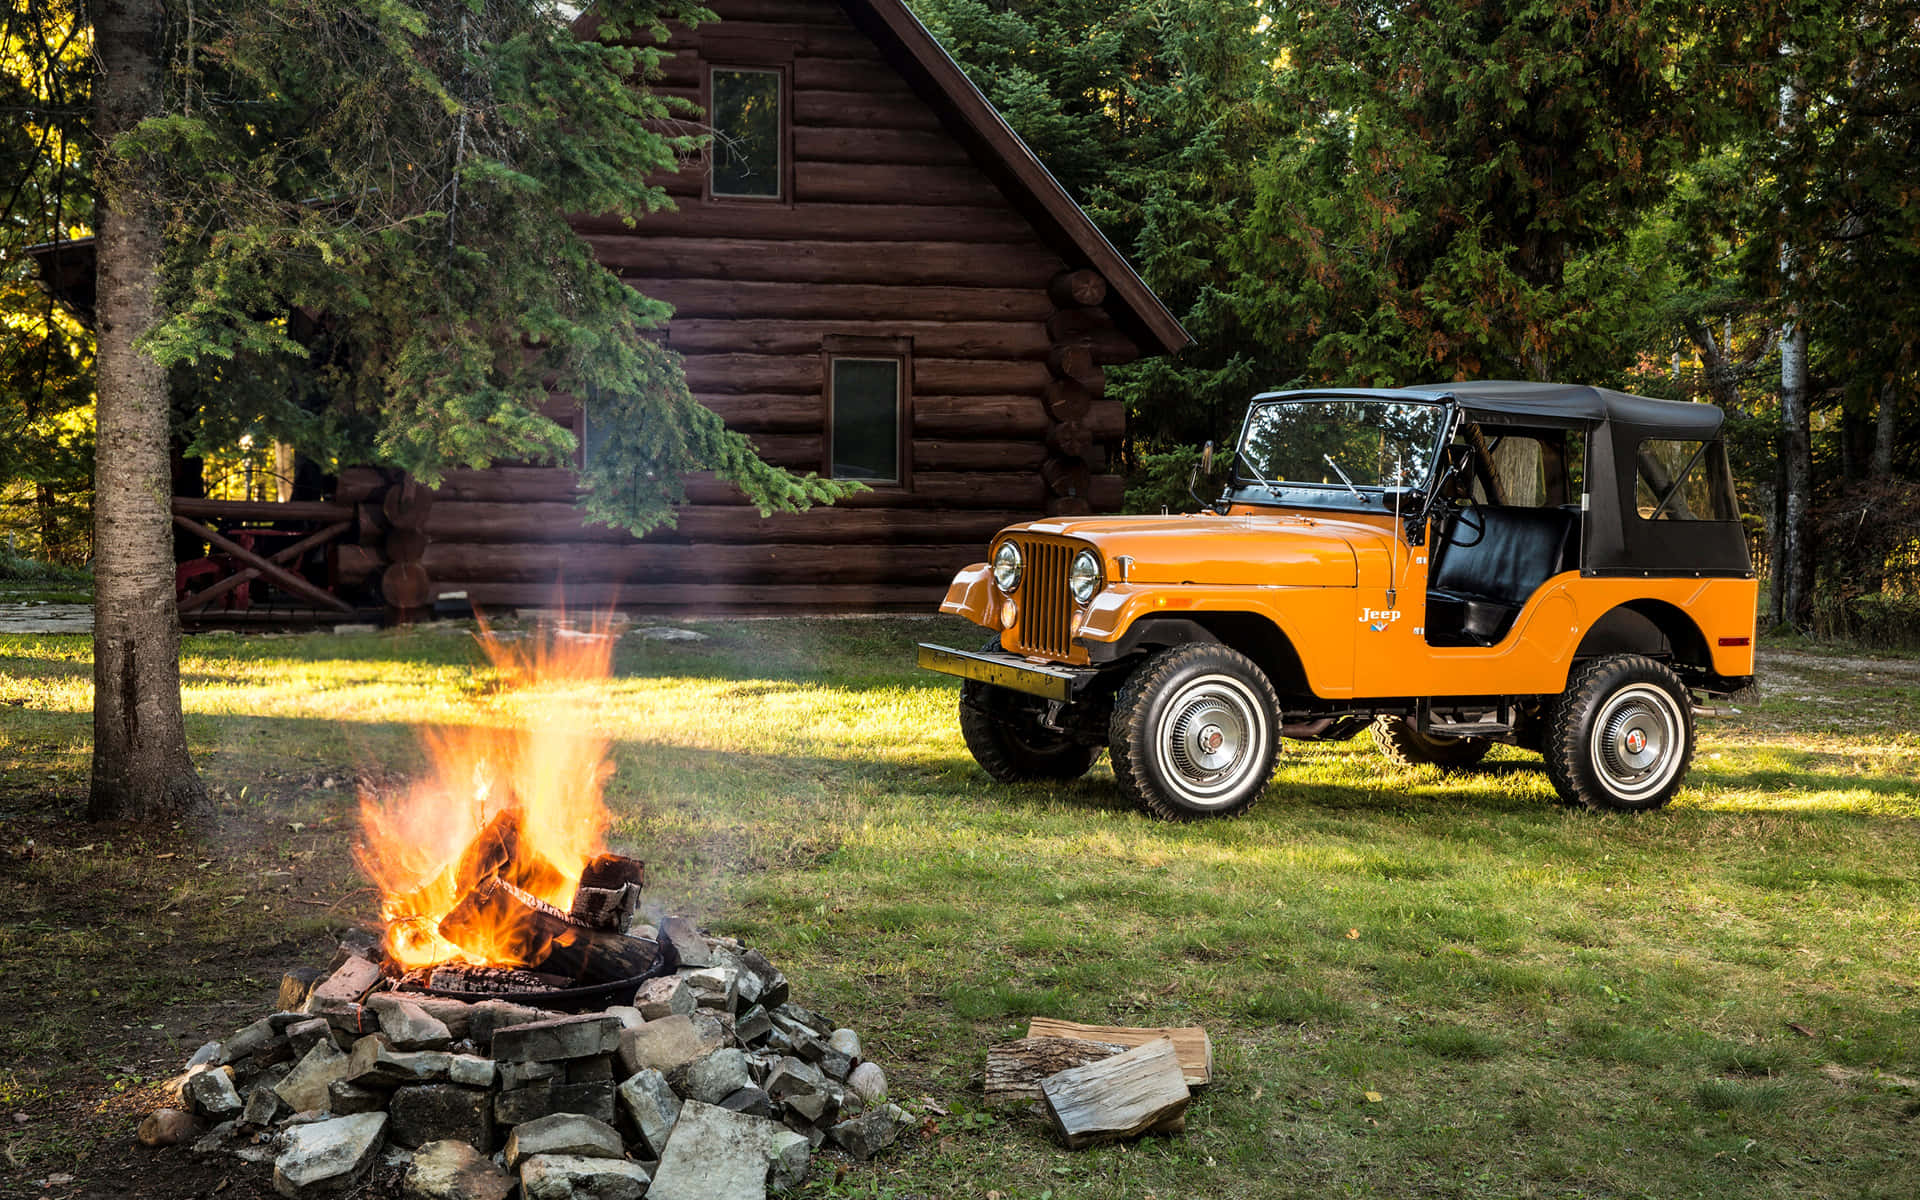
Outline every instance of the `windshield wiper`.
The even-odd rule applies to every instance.
[[[1347,489],[1363,502],[1367,502],[1366,496],[1359,492],[1346,473],[1330,455],[1323,453],[1323,460],[1336,471]]]
[[[1236,448],[1235,457],[1238,462],[1246,467],[1253,479],[1267,489],[1269,495],[1277,498],[1279,493],[1277,485],[1269,481],[1261,475],[1249,456],[1240,449]]]

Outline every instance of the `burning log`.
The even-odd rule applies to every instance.
[[[583,927],[570,921],[567,915],[497,876],[480,881],[438,925],[441,936],[487,962],[561,976],[577,986],[624,981],[671,969],[676,960],[657,943],[616,932]]]
[[[624,933],[630,928],[633,917],[638,908],[644,869],[644,862],[614,854],[602,854],[590,861],[582,871],[569,918],[576,924]]]

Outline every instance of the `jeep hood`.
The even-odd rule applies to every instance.
[[[1099,549],[1109,566],[1121,555],[1134,560],[1124,576],[1128,583],[1184,584],[1189,583],[1332,587],[1355,587],[1363,564],[1380,566],[1366,571],[1370,584],[1384,578],[1388,533],[1365,524],[1288,515],[1195,515],[1054,519],[1025,523],[1009,530],[1063,536],[1091,543]]]

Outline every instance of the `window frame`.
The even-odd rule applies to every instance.
[[[778,79],[779,130],[777,139],[780,158],[777,172],[779,191],[775,197],[716,193],[714,189],[715,152],[710,145],[705,169],[702,174],[702,199],[705,204],[770,206],[791,208],[794,203],[794,157],[792,65],[790,53],[783,57],[753,43],[723,43],[713,47],[714,55],[701,59],[700,104],[711,128],[715,72],[754,72],[775,74]]]
[[[882,337],[828,334],[823,340],[821,353],[823,417],[822,440],[822,477],[835,479],[834,430],[834,365],[837,360],[862,361],[893,361],[897,366],[896,415],[896,478],[892,480],[859,480],[874,489],[912,491],[913,341],[912,337]]]

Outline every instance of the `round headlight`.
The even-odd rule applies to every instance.
[[[1017,589],[1022,574],[1023,562],[1019,549],[1011,540],[1002,543],[994,555],[992,569],[996,583],[1003,592],[1011,594]]]
[[[1102,585],[1102,570],[1099,556],[1093,550],[1082,550],[1073,558],[1068,575],[1068,587],[1075,600],[1083,605],[1089,602]]]

